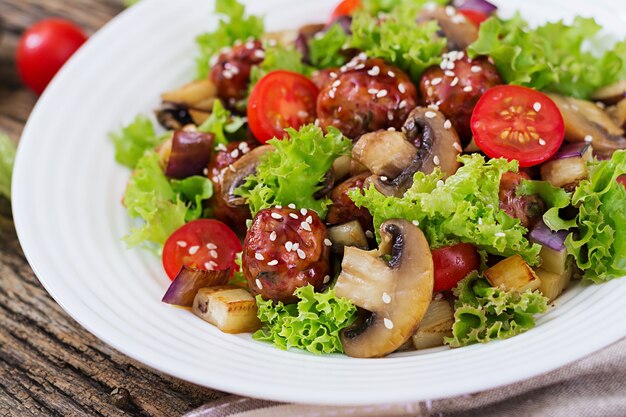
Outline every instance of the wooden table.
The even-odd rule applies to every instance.
[[[0,416],[76,416],[80,415],[99,416],[176,416],[225,394],[196,386],[154,371],[121,354],[94,337],[66,314],[51,298],[39,282],[29,266],[19,245],[11,215],[10,203],[0,196]],[[124,8],[120,0],[0,0],[0,16],[4,19],[5,27],[0,46],[0,131],[8,134],[17,142],[37,97],[22,86],[16,73],[14,61],[14,51],[20,34],[33,23],[43,18],[53,16],[63,17],[78,23],[91,34]]]

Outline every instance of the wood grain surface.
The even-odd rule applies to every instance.
[[[43,288],[28,265],[17,239],[11,216],[10,203],[0,197],[0,416],[176,416],[225,394],[196,386],[156,372],[130,359],[101,342],[68,316],[51,298]],[[23,87],[15,70],[14,55],[19,35],[29,26],[40,19],[53,16],[67,18],[79,24],[89,33],[94,32],[123,9],[121,0],[0,0],[0,17],[5,22],[0,43],[0,132],[7,133],[16,143],[37,98]]]

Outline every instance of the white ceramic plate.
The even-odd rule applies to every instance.
[[[36,106],[22,137],[15,168],[13,212],[21,243],[32,267],[44,286],[69,314],[98,337],[124,353],[152,367],[188,381],[234,393],[276,400],[333,404],[364,404],[432,399],[468,393],[518,381],[564,365],[626,336],[623,307],[626,296],[626,279],[616,280],[605,285],[570,289],[530,332],[508,340],[454,350],[443,348],[374,360],[357,360],[338,355],[321,357],[299,352],[288,352],[254,341],[247,335],[226,335],[187,312],[159,302],[169,283],[158,258],[140,250],[127,250],[120,239],[131,225],[120,201],[129,172],[114,162],[112,146],[106,135],[141,112],[148,113],[159,104],[159,94],[188,80],[194,75],[194,36],[215,24],[210,0],[144,0],[117,18],[96,34],[59,74]],[[623,5],[621,11],[582,0],[502,0],[505,15],[519,7],[532,20],[552,19],[580,13],[595,16],[614,34],[624,35],[626,24]],[[266,14],[268,29],[294,28],[305,22],[324,21],[336,0],[300,2],[283,0],[249,2],[251,12]]]

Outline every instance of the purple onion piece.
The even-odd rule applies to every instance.
[[[201,175],[209,163],[213,146],[213,135],[201,132],[191,131],[178,131],[174,133],[171,152],[165,172],[169,178],[181,179],[196,175]]]
[[[529,237],[531,241],[533,241],[549,248],[555,251],[565,251],[565,238],[569,235],[569,231],[566,230],[555,232],[549,229],[547,225],[541,219],[534,227],[530,233]]]
[[[230,269],[210,271],[191,268],[183,266],[180,272],[172,282],[162,299],[162,302],[173,305],[184,307],[192,307],[194,299],[200,288],[224,285],[228,282],[230,274]]]
[[[308,44],[308,40],[306,36],[305,36],[301,31],[295,41],[295,49],[301,53],[302,57],[302,61],[305,63],[310,64],[309,48]]]
[[[488,16],[492,14],[497,10],[497,6],[485,0],[453,0],[452,5],[461,10],[472,10],[477,11],[483,13]]]
[[[340,16],[328,25],[326,29],[329,29],[332,25],[337,24],[344,30],[347,35],[351,35],[352,33],[351,27],[352,21],[352,17],[350,16]]]
[[[591,143],[579,142],[577,143],[570,143],[563,145],[551,159],[553,160],[557,160],[570,158],[581,157],[586,153],[590,146]]]

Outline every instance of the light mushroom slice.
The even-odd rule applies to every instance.
[[[211,80],[207,79],[203,79],[190,82],[178,88],[178,89],[163,93],[161,96],[162,101],[181,104],[185,104],[194,107],[201,103],[211,103],[217,96],[217,88]],[[211,107],[205,110],[211,110]],[[206,109],[203,106],[202,109]]]
[[[362,135],[355,145],[352,152],[352,158],[364,165],[372,174],[380,176],[385,176],[389,178],[395,178],[403,172],[415,159],[417,155],[417,149],[412,144],[408,142],[404,133],[400,132],[382,130]]]
[[[614,106],[607,108],[607,112],[616,124],[624,130],[626,127],[626,97],[620,101]]]
[[[235,195],[235,190],[245,183],[247,177],[255,173],[257,167],[260,162],[261,156],[268,152],[274,151],[274,147],[270,145],[265,145],[253,149],[244,155],[224,170],[222,182],[222,196],[227,205],[234,207],[241,206],[246,204],[245,198]]]
[[[626,80],[621,80],[616,83],[603,87],[599,89],[592,94],[591,99],[595,101],[600,101],[608,105],[612,105],[617,103],[626,97]]]
[[[433,296],[433,261],[429,246],[421,230],[406,220],[389,220],[382,224],[380,229],[382,240],[379,250],[366,251],[353,247],[346,247],[341,272],[334,288],[337,296],[348,298],[357,306],[371,313],[366,319],[342,331],[340,335],[344,351],[348,356],[364,358],[382,357],[398,349],[414,334],[427,310]],[[381,256],[391,255],[389,261],[384,260]]]
[[[605,111],[592,102],[554,94],[548,94],[557,106],[561,112],[565,123],[565,139],[569,142],[592,142],[595,153],[606,156],[610,156],[615,150],[626,149],[626,138],[624,138],[624,130],[619,126],[611,118]]]
[[[386,180],[382,176],[370,178],[378,191],[388,196],[401,196],[412,186],[414,174],[419,171],[429,174],[438,166],[446,177],[452,175],[460,168],[458,157],[462,150],[461,144],[458,135],[448,120],[441,112],[426,107],[417,107],[409,115],[403,127],[403,131],[409,143],[419,143],[415,157],[411,163],[404,169],[402,173],[392,180]]]
[[[465,50],[471,44],[478,39],[478,28],[464,16],[455,8],[451,6],[445,7],[425,8],[418,20],[423,21],[436,20],[443,32],[448,42],[448,50]]]

